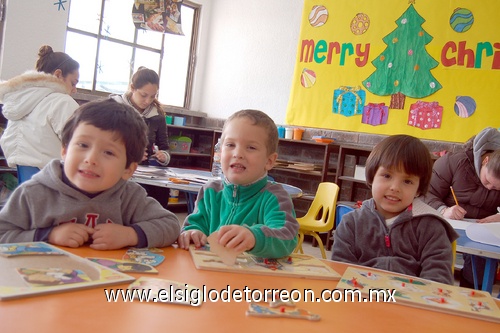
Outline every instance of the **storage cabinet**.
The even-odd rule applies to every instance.
[[[289,184],[301,188],[305,196],[310,195],[314,195],[320,182],[335,181],[335,174],[336,164],[335,159],[339,149],[339,145],[334,143],[329,144],[303,140],[298,140],[280,139],[278,146],[278,160],[276,165],[269,173],[276,181]]]
[[[216,129],[196,127],[183,126],[167,125],[169,140],[172,147],[172,138],[179,137],[187,137],[192,140],[188,151],[174,151],[170,149],[171,160],[169,166],[174,167],[195,168],[205,170],[211,170],[213,151],[214,146],[220,136],[221,132]]]
[[[356,166],[365,166],[366,160],[374,147],[355,145],[340,145],[339,154],[336,178],[335,181],[340,187],[339,197],[339,201],[351,201],[364,200],[371,197],[371,192],[369,189],[365,180],[359,179],[354,177]]]

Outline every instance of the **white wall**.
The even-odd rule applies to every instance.
[[[211,117],[224,119],[236,111],[245,108],[256,108],[268,113],[276,123],[283,124],[285,120],[286,110],[290,92],[300,28],[300,24],[303,2],[296,0],[249,1],[237,0],[206,0],[199,3],[211,2],[211,10],[207,50],[200,48],[200,53],[205,57],[203,67],[203,77],[196,77],[197,88],[191,109],[205,112]]]
[[[209,117],[225,119],[234,112],[244,108],[256,108],[268,113],[276,123],[284,124],[294,67],[303,2],[296,0],[192,0],[202,5],[202,18],[193,99],[191,109],[207,113]],[[7,0],[3,44],[0,61],[0,79],[5,80],[34,67],[39,47],[44,44],[51,45],[55,51],[64,51],[65,33],[69,5],[65,3],[66,10],[57,11],[56,1],[40,0]]]
[[[41,46],[46,44],[51,46],[54,51],[64,51],[66,28],[68,13],[69,2],[64,3],[66,10],[62,10],[58,11],[58,6],[53,3],[58,1],[36,0],[6,0],[5,6],[4,25],[2,40],[2,48],[0,54],[0,80],[6,80],[22,73],[30,69],[35,69],[35,64],[38,58],[38,51]]]

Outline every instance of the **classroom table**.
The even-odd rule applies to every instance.
[[[390,331],[439,333],[450,332],[498,332],[500,325],[496,323],[391,303],[349,302],[297,302],[296,306],[321,316],[320,321],[286,318],[263,318],[245,315],[250,303],[244,302],[205,302],[199,307],[171,304],[131,302],[106,302],[104,289],[117,288],[127,288],[128,283],[116,285],[2,301],[0,301],[0,332],[27,332],[48,333],[69,332],[74,333],[87,332],[237,332],[241,333],[270,332],[386,332]],[[242,290],[246,287],[261,290],[272,288],[291,290],[313,289],[317,296],[325,289],[334,290],[338,281],[220,272],[196,269],[188,251],[173,247],[163,248],[164,261],[157,267],[159,274],[147,274],[129,273],[132,277],[148,276],[181,282],[202,288],[222,290],[229,288]],[[72,253],[84,257],[122,258],[126,250],[98,251],[83,247],[76,249],[62,248]],[[328,260],[324,261],[341,275],[349,265]]]
[[[140,170],[146,172],[141,172],[137,171],[131,179],[133,181],[139,183],[179,190],[186,193],[188,212],[190,214],[193,210],[196,197],[202,185],[210,180],[215,179],[210,172],[196,169],[168,167],[164,168],[148,166],[141,166]],[[302,196],[302,190],[299,188],[291,185],[280,183],[293,199]],[[177,183],[173,181],[169,180],[169,178],[175,178],[189,181],[188,184]],[[154,174],[153,171],[163,170],[167,174],[164,176],[159,176]],[[147,170],[151,170],[151,174],[147,174]]]
[[[491,293],[495,279],[497,263],[500,258],[500,247],[477,242],[470,239],[466,234],[465,230],[461,229],[455,229],[460,236],[457,240],[457,252],[471,254],[472,258],[473,272],[476,272],[475,264],[475,257],[478,256],[486,260],[482,285],[482,289]],[[474,273],[474,283],[476,290],[478,286],[477,277]]]
[[[492,291],[493,285],[495,278],[497,263],[500,258],[500,247],[482,243],[471,240],[467,235],[465,230],[471,223],[475,223],[475,220],[468,219],[460,220],[446,219],[459,235],[457,242],[457,252],[464,253],[472,255],[472,266],[475,289],[478,289],[478,284],[475,264],[475,257],[478,256],[486,260],[482,285],[482,289],[491,293]]]

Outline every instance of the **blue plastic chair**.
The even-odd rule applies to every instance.
[[[29,180],[35,174],[41,170],[38,167],[26,166],[17,165],[17,171],[18,185],[19,185],[25,181]]]
[[[335,227],[337,227],[340,223],[342,219],[343,215],[356,209],[347,205],[341,204],[337,204],[336,210]]]

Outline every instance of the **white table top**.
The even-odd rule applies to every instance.
[[[174,168],[170,167],[164,168],[145,166],[140,166],[131,179],[131,180],[139,183],[175,189],[192,193],[198,193],[201,186],[207,182],[215,179],[210,172],[200,170],[192,169]],[[302,190],[299,188],[291,185],[280,183],[293,199],[302,196]],[[183,184],[175,183],[168,178],[176,178],[189,181],[189,184]]]

